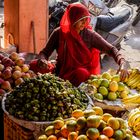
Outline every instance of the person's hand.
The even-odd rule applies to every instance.
[[[121,81],[123,81],[129,76],[129,72],[125,67],[125,63],[124,63],[122,64],[121,64],[117,72],[118,73],[120,74]]]
[[[48,61],[45,59],[38,59],[37,62],[38,67],[41,68],[47,68],[48,66]]]

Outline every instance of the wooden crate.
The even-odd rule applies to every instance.
[[[4,140],[33,140],[35,139],[32,131],[28,129],[22,127],[15,123],[10,119],[9,118],[5,113],[4,116]]]

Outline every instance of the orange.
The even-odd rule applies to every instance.
[[[62,120],[54,120],[53,123],[55,129],[61,129],[62,126],[64,126],[64,121]]]
[[[68,136],[68,140],[76,140],[78,136],[79,135],[75,132],[70,132]]]
[[[61,129],[60,132],[63,137],[66,138],[68,137],[69,132],[65,124]]]
[[[108,121],[108,119],[112,117],[112,115],[108,113],[104,113],[102,116],[102,120],[106,122]]]
[[[46,139],[49,140],[57,140],[57,137],[53,135],[51,135]]]
[[[96,115],[91,115],[93,116],[89,116],[87,119],[87,127],[91,127],[98,128],[100,124],[101,117]]]
[[[95,115],[96,113],[94,110],[90,109],[88,110],[84,110],[84,114],[85,118],[86,118],[92,115]]]
[[[76,130],[80,130],[84,128],[86,125],[86,118],[84,117],[79,117],[77,120],[77,126]]]
[[[77,109],[72,112],[72,117],[78,118],[84,116],[84,112],[80,109]]]
[[[85,135],[79,135],[76,140],[88,140],[87,136]]]
[[[109,138],[108,137],[104,135],[100,135],[98,139],[99,140],[109,140]]]
[[[42,135],[38,137],[38,140],[47,140],[47,136],[46,135]]]
[[[100,124],[98,128],[99,130],[103,130],[107,125],[108,124],[104,121],[102,120],[101,119]]]
[[[113,138],[109,138],[109,140],[116,140]]]
[[[86,132],[87,137],[92,140],[97,139],[99,137],[100,133],[98,129],[96,128],[89,128]]]
[[[109,118],[107,122],[108,126],[112,127],[115,131],[116,130],[120,128],[120,124],[118,120],[116,119],[118,118],[112,117],[110,118]]]
[[[66,138],[60,137],[59,136],[58,140],[68,140]]]
[[[102,116],[103,114],[103,109],[101,107],[95,106],[91,108],[95,111],[96,115],[98,115]]]
[[[48,136],[53,135],[55,132],[54,126],[48,126],[45,130],[45,134]]]
[[[108,126],[104,128],[102,132],[104,132],[102,133],[108,137],[112,137],[114,133],[114,130],[109,126]]]

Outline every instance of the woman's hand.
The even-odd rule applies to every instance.
[[[125,64],[127,63],[122,63],[124,64],[121,64],[117,72],[118,73],[120,74],[121,81],[124,81],[129,75],[129,71],[125,68]]]
[[[38,67],[41,68],[47,68],[48,66],[48,61],[45,59],[38,59],[37,62]]]

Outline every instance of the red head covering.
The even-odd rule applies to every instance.
[[[61,20],[60,24],[62,31],[66,33],[67,32],[69,32],[71,28],[74,24],[76,22],[84,18],[87,18],[87,25],[86,23],[85,27],[88,27],[90,20],[90,15],[88,9],[83,5],[79,3],[72,3],[74,4],[70,4],[67,8]]]
[[[60,39],[59,43],[58,56],[58,62],[59,76],[64,79],[71,80],[74,69],[75,70],[79,68],[84,68],[90,71],[93,64],[92,63],[92,54],[90,50],[88,48],[79,34],[72,28],[75,23],[80,20],[84,18],[87,18],[87,22],[85,26],[85,28],[89,28],[90,15],[87,8],[83,5],[79,3],[73,3],[68,6],[64,14],[60,23],[60,29],[61,27],[60,34],[59,39]]]

